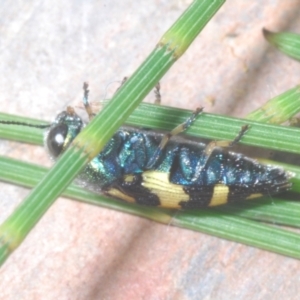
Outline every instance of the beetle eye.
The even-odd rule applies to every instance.
[[[68,132],[68,126],[65,124],[59,124],[51,129],[48,134],[47,139],[47,146],[49,150],[49,151],[54,157],[58,157],[61,153],[65,144],[65,140]]]

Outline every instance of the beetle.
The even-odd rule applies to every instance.
[[[228,151],[228,148],[238,143],[249,128],[247,125],[243,126],[233,141],[214,141],[208,144],[191,141],[183,138],[174,140],[171,138],[186,130],[201,113],[203,109],[196,109],[187,120],[165,135],[155,131],[130,128],[124,127],[117,131],[103,149],[85,168],[79,177],[81,184],[90,189],[131,203],[177,209],[196,209],[210,206],[214,206],[257,198],[266,195],[271,195],[286,191],[292,186],[288,179],[292,176],[279,167],[262,164],[248,157],[238,153]],[[64,152],[79,133],[86,125],[71,106],[64,111],[60,113],[51,124],[38,126],[29,124],[0,121],[2,123],[46,128],[44,140],[50,155],[55,159]],[[88,86],[85,82],[83,103],[90,120],[95,116],[88,100]],[[160,100],[159,83],[155,90],[157,104]]]

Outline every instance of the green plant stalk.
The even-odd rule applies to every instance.
[[[196,230],[201,228],[202,232],[235,241],[245,244],[296,258],[300,258],[300,235],[296,233],[286,231],[282,229],[276,228],[255,222],[249,222],[246,220],[236,216],[220,215],[216,215],[216,212],[211,210],[205,210],[188,214],[184,212],[180,212],[174,220],[173,225],[189,229]],[[215,216],[216,216],[213,221],[209,222],[210,218]],[[208,228],[206,224],[208,222],[211,224]],[[245,234],[235,234],[239,231]]]
[[[295,128],[273,125],[242,119],[213,114],[202,113],[193,124],[186,132],[188,134],[192,136],[220,140],[232,140],[240,130],[241,126],[248,124],[250,128],[242,139],[241,144],[261,147],[274,150],[285,151],[293,153],[300,153],[300,132],[299,128]],[[171,130],[176,126],[185,121],[191,115],[191,111],[168,107],[160,105],[160,106],[145,103],[141,103],[134,112],[127,120],[126,124],[145,128]],[[23,134],[21,126],[9,126],[13,140],[15,136],[21,136],[23,141],[30,143],[30,138],[26,139],[27,128]],[[7,125],[0,125],[0,137],[4,138],[8,138],[7,129]],[[0,119],[8,119],[17,121],[18,117],[11,115],[2,115],[0,112]],[[29,134],[31,136],[35,133],[41,136],[39,137],[35,136],[34,139],[42,140],[42,130],[37,131],[35,130]],[[1,133],[4,132],[3,137]]]
[[[33,227],[43,215],[55,200],[82,169],[86,163],[99,153],[109,139],[141,101],[173,64],[184,52],[198,34],[204,27],[209,20],[218,10],[225,0],[195,0],[183,14],[179,19],[162,38],[158,45],[137,71],[132,76],[118,91],[109,103],[90,123],[74,141],[71,146],[60,158],[51,170],[33,190],[29,195],[13,213],[0,227],[0,265],[4,262],[13,251],[17,248]],[[29,212],[32,208],[34,213]]]
[[[265,38],[267,39],[269,43],[276,47],[278,50],[294,59],[300,61],[300,35],[292,33],[286,32],[275,33],[267,30],[263,28],[263,33]]]
[[[227,205],[212,209],[181,212],[163,209],[140,206],[108,198],[102,195],[92,193],[73,184],[71,184],[65,191],[63,195],[72,199],[99,206],[117,210],[153,220],[165,224],[170,224],[184,228],[202,232],[271,251],[284,255],[288,255],[299,259],[299,247],[300,237],[299,235],[277,227],[273,228],[264,224],[258,224],[250,220],[244,218],[267,221],[272,223],[288,225],[300,228],[300,222],[299,218],[300,210],[300,203],[289,202],[272,199],[260,199],[256,201],[247,201],[237,205]],[[28,187],[33,187],[38,181],[41,176],[46,172],[46,168],[23,162],[18,162],[12,159],[6,158],[0,156],[0,179],[4,181]],[[300,169],[298,168],[298,174],[300,178]]]
[[[269,149],[291,152],[292,153],[300,153],[299,145],[300,141],[300,130],[297,128],[293,128],[267,124],[254,121],[229,117],[221,115],[202,113],[193,124],[185,133],[194,136],[211,139],[226,140],[233,140],[236,135],[240,130],[243,125],[247,124],[251,127],[243,137],[240,143],[242,144],[261,147]],[[147,127],[154,129],[160,129],[171,130],[177,125],[183,122],[191,113],[190,111],[167,107],[154,107],[153,105],[142,103],[128,120],[128,125]],[[152,111],[156,118],[151,118]]]
[[[62,160],[60,164],[56,164],[48,173],[48,176],[44,177],[35,188],[36,192],[29,198],[30,200],[24,201],[20,204],[10,217],[2,224],[0,228],[1,236],[0,260],[2,263],[7,256],[16,248],[31,229],[37,223],[37,217],[41,217],[45,211],[49,208],[52,203],[45,194],[45,190],[51,191],[51,197],[58,197],[60,194],[60,190],[63,189],[66,181],[69,183],[75,178],[67,178],[66,175],[69,170],[76,170],[82,161],[86,162],[86,158],[82,154],[82,149],[70,149],[72,156],[69,156]],[[59,181],[53,176],[53,172],[60,172],[61,176]],[[75,156],[77,160],[73,160]],[[45,201],[40,201],[41,198]]]
[[[300,85],[298,85],[277,96],[266,102],[263,106],[247,115],[246,119],[251,120],[273,124],[281,124],[287,121],[295,115],[300,112]]]
[[[300,222],[299,218],[300,212],[300,203],[298,202],[288,201],[288,199],[283,199],[284,196],[278,196],[275,198],[264,198],[251,201],[242,202],[233,204],[229,204],[224,206],[217,207],[214,209],[223,213],[227,213],[232,215],[250,219],[266,223],[270,223],[272,225],[276,224],[277,228],[280,225],[288,226],[298,228],[300,228]]]

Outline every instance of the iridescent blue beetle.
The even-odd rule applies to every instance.
[[[117,131],[105,147],[85,168],[80,177],[80,181],[85,186],[94,190],[125,201],[145,205],[172,208],[194,209],[236,202],[279,193],[287,190],[292,186],[289,181],[290,175],[281,168],[262,164],[241,154],[230,152],[224,149],[237,143],[248,129],[248,126],[244,126],[233,142],[212,142],[207,145],[183,139],[170,140],[171,137],[183,131],[191,125],[202,109],[198,109],[183,123],[170,132],[164,135],[148,130],[144,131],[137,129],[122,128]],[[85,125],[73,108],[68,107],[66,111],[61,112],[45,132],[45,145],[53,158],[57,158],[70,144]],[[93,113],[88,101],[88,91],[86,83],[84,89],[84,104],[89,117],[93,118]],[[157,103],[160,99],[159,84],[156,88]]]
[[[198,109],[183,123],[167,134],[163,135],[153,131],[123,128],[117,131],[102,151],[86,167],[80,176],[81,182],[86,183],[86,186],[102,193],[130,202],[146,205],[173,208],[198,208],[245,200],[278,193],[288,190],[291,185],[288,180],[290,175],[281,168],[261,164],[254,160],[240,154],[229,152],[223,147],[229,147],[237,143],[249,127],[245,125],[234,141],[230,142],[213,142],[207,145],[182,139],[170,142],[171,137],[183,131],[192,124],[196,117],[202,110]],[[59,114],[45,135],[45,143],[51,155],[56,158],[65,150],[85,125],[72,108],[68,108],[67,110]],[[84,104],[91,119],[93,114],[88,102],[88,92],[87,85],[85,85]],[[160,99],[159,84],[156,88],[157,103]]]

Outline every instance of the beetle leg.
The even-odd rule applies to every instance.
[[[203,110],[203,108],[197,108],[187,120],[173,129],[173,130],[165,134],[162,139],[159,145],[155,151],[153,155],[149,161],[146,167],[146,169],[152,169],[155,165],[161,156],[163,150],[166,146],[170,139],[174,136],[179,134],[183,132],[188,128],[190,127],[197,117]]]
[[[237,144],[241,139],[249,128],[249,125],[245,125],[243,126],[242,126],[239,132],[235,138],[231,141],[213,141],[208,144],[207,145],[204,150],[203,154],[205,158],[204,161],[199,161],[195,171],[194,177],[192,181],[198,180],[197,179],[200,175],[200,174],[205,168],[214,150],[218,148],[229,148]]]

